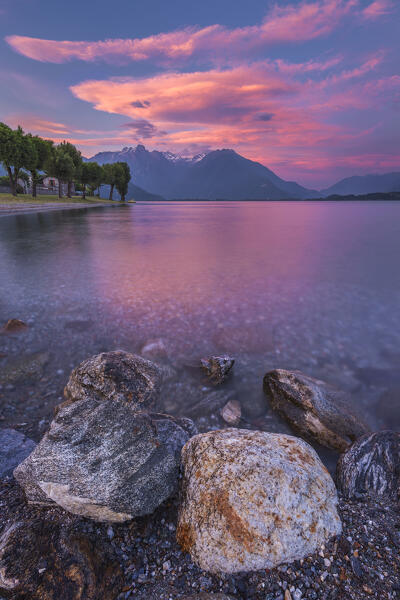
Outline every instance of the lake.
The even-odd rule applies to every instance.
[[[0,322],[16,316],[30,325],[25,333],[0,337],[0,372],[23,370],[23,375],[2,376],[0,416],[4,423],[19,427],[37,440],[51,419],[53,406],[61,401],[63,387],[72,368],[89,355],[118,348],[138,353],[147,344],[161,339],[165,355],[162,359],[173,367],[171,378],[161,409],[185,415],[189,404],[211,390],[197,368],[199,358],[215,353],[230,353],[236,360],[233,377],[222,393],[240,400],[244,412],[243,425],[274,431],[289,431],[270,410],[265,414],[266,401],[261,390],[264,372],[276,367],[298,369],[350,391],[353,404],[374,427],[399,426],[400,417],[397,396],[400,389],[400,204],[385,202],[324,203],[316,202],[162,202],[3,217],[0,221]],[[218,414],[204,414],[203,429],[220,426]]]

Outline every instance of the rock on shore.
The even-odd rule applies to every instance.
[[[180,545],[203,570],[228,573],[266,569],[307,556],[331,537],[340,533],[341,523],[337,511],[337,496],[333,481],[313,449],[305,442],[291,436],[236,429],[227,429],[194,436],[183,448],[182,455],[184,475],[177,533],[177,538]]]
[[[349,450],[341,456],[338,462],[336,476],[338,488],[346,498],[351,499],[366,495],[389,496],[397,497],[400,492],[400,433],[389,431],[382,431],[363,436],[353,444]]]
[[[12,598],[20,600],[114,600],[122,583],[122,571],[107,537],[94,532],[85,532],[64,520],[28,519],[6,523],[0,538],[0,588],[13,594]]]
[[[141,407],[151,405],[158,391],[159,381],[159,370],[153,363],[123,352],[111,352],[94,357],[86,361],[73,371],[66,387],[66,401],[60,405],[47,433],[32,453],[14,470],[14,476],[23,488],[30,502],[48,505],[55,503],[72,513],[102,521],[121,522],[152,512],[177,489],[181,448],[196,431],[190,419],[176,419],[170,416],[138,411]]]
[[[270,399],[272,408],[288,421],[293,429],[305,438],[342,453],[358,438],[364,434],[369,433],[369,429],[357,415],[353,414],[349,407],[351,401],[345,393],[324,382],[305,375],[299,372],[279,369],[267,373],[264,378],[264,390]]]
[[[64,391],[67,401],[74,402],[78,400],[87,400],[91,399],[113,401],[122,401],[129,404],[131,408],[137,410],[151,408],[157,399],[160,391],[162,373],[158,366],[150,361],[135,355],[120,351],[113,351],[96,355],[86,360],[73,370]]]

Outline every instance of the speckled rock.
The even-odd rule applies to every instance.
[[[382,431],[363,436],[352,445],[348,451],[341,456],[338,462],[336,476],[338,488],[346,498],[351,499],[366,495],[390,496],[397,497],[400,491],[400,433],[389,431]]]
[[[331,537],[341,532],[341,523],[337,511],[337,497],[335,485],[316,453],[306,442],[291,436],[236,429],[227,429],[194,436],[183,448],[182,459],[184,474],[177,532],[177,538],[180,545],[202,569],[212,572],[234,572],[273,568],[281,563],[294,561],[310,554]]]
[[[217,385],[223,383],[228,377],[234,365],[235,360],[229,356],[224,355],[222,356],[212,356],[209,358],[205,358],[201,359],[201,366],[208,376],[212,383],[217,384]]]
[[[369,433],[369,429],[357,415],[353,414],[349,406],[351,401],[347,394],[335,388],[324,382],[305,375],[299,372],[277,369],[266,374],[264,378],[264,390],[270,399],[272,408],[287,420],[293,429],[303,437],[332,449],[343,452],[359,437],[365,433]]]
[[[34,449],[36,445],[34,441],[26,437],[23,433],[10,429],[0,429],[0,477],[11,475],[14,468],[28,456]]]
[[[181,448],[195,431],[193,423],[188,419],[177,419],[164,415],[136,412],[125,399],[100,401],[94,398],[86,398],[61,405],[47,433],[32,453],[14,471],[14,476],[23,488],[29,502],[47,505],[55,503],[72,513],[92,518],[99,521],[122,522],[141,515],[150,514],[177,489],[180,461]]]
[[[113,600],[122,586],[122,573],[114,552],[106,536],[93,533],[84,533],[64,522],[57,523],[43,519],[26,519],[5,524],[0,536],[0,590],[5,590],[16,600]]]
[[[126,402],[134,409],[140,409],[152,407],[159,394],[161,381],[161,371],[154,363],[138,356],[121,351],[113,351],[96,355],[86,360],[73,370],[64,391],[65,398],[70,402],[87,399],[109,400],[120,400]]]

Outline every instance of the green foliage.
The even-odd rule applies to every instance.
[[[118,191],[124,202],[128,189],[128,185],[131,178],[129,166],[124,161],[101,166],[94,162],[83,162],[81,153],[73,144],[65,141],[54,147],[53,142],[30,134],[25,134],[20,126],[15,131],[4,123],[0,123],[0,159],[8,173],[7,183],[10,187],[13,195],[17,194],[17,182],[24,169],[30,173],[32,182],[32,195],[36,198],[36,186],[42,179],[43,171],[59,180],[59,197],[62,191],[61,183],[68,183],[68,196],[71,196],[71,185],[73,181],[82,185],[84,196],[86,192],[86,186],[89,186],[92,193],[103,183],[110,185],[110,201],[112,197],[115,186]]]
[[[0,176],[0,186],[5,187],[9,187],[10,183],[9,178],[7,175],[3,175],[5,176]]]
[[[117,162],[113,164],[115,175],[115,185],[121,197],[121,201],[125,201],[128,190],[128,184],[131,179],[130,168],[126,162]]]
[[[74,175],[75,169],[73,161],[70,155],[61,148],[61,145],[53,148],[45,164],[45,169],[48,175],[52,176],[58,179],[59,185],[59,197],[62,197],[62,188],[61,184],[70,181]]]
[[[21,169],[31,170],[36,162],[37,158],[36,148],[32,142],[31,136],[25,134],[20,126],[14,131],[4,123],[0,123],[0,159],[7,171],[9,178],[10,185],[13,195],[17,195],[17,182]]]

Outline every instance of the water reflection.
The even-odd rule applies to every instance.
[[[359,374],[373,367],[390,372],[399,353],[400,319],[398,255],[400,250],[400,207],[393,203],[180,203],[138,204],[130,208],[92,209],[0,218],[0,319],[4,321],[14,315],[32,324],[26,336],[0,340],[3,350],[10,356],[46,348],[52,355],[45,375],[50,383],[34,383],[33,394],[47,384],[54,392],[51,402],[56,403],[71,367],[90,354],[115,347],[137,352],[146,341],[162,337],[177,365],[189,364],[203,354],[226,351],[237,356],[235,390],[249,404],[259,401],[262,374],[270,367],[300,368],[310,374],[323,377],[351,390],[356,401],[375,419],[375,404],[386,385],[363,381]],[[52,373],[63,372],[55,381]]]

